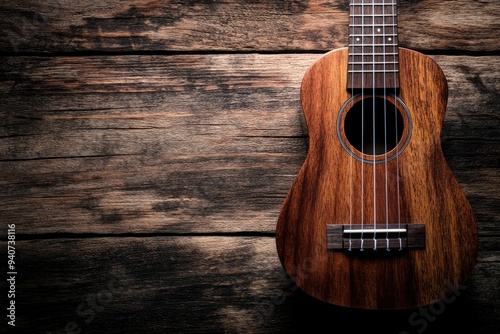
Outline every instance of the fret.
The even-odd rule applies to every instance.
[[[362,61],[356,62],[357,61],[353,61],[349,62],[349,65],[370,65],[374,64],[376,65],[381,64],[390,65],[394,63],[388,63],[383,61],[367,62]]]
[[[365,25],[365,26],[354,27],[354,26],[351,27],[350,36],[354,35],[370,37],[371,36],[377,36],[392,35],[395,37],[397,36],[396,29],[396,27],[389,27],[378,25],[372,26],[374,25],[368,25],[370,26]]]
[[[365,55],[376,56],[393,55],[397,54],[396,49],[395,47],[386,48],[385,51],[383,47],[378,47],[377,46],[375,50],[371,49],[374,47],[365,47],[361,49],[361,47],[354,49],[353,48],[349,48],[350,54],[357,55]]]
[[[373,67],[383,69],[385,68],[390,69],[394,69],[398,68],[397,63],[393,62],[389,62],[378,59],[372,59],[374,58],[366,60],[364,59],[358,59],[354,62],[350,62],[348,65],[348,69],[352,69],[373,68]]]
[[[349,23],[349,27],[374,27],[372,26],[381,27],[391,27],[389,26],[396,27],[397,25],[397,17],[389,17],[389,18],[381,16],[375,16],[371,15],[365,16],[358,15],[351,17]]]
[[[400,71],[398,70],[387,70],[383,69],[385,70],[350,70],[349,73],[363,73],[361,74],[368,73],[380,73],[384,74],[391,73],[396,73]]]
[[[351,41],[361,42],[362,41],[369,43],[376,41],[383,41],[394,42],[397,38],[397,33],[394,31],[384,32],[381,28],[379,33],[379,29],[375,29],[375,31],[369,30],[368,32],[364,31],[352,31],[349,37]]]
[[[397,39],[397,36],[395,32],[389,33],[384,34],[384,33],[378,31],[365,33],[360,33],[356,31],[349,35],[351,41],[369,43],[377,42],[377,41],[381,43],[386,43],[390,42],[395,43],[395,39]]]
[[[395,38],[395,35],[393,34],[379,34],[374,36],[374,35],[369,36],[361,34],[352,34],[348,36],[351,37],[362,37],[364,39],[376,37],[375,38],[379,37],[379,40],[381,36],[383,38],[386,37],[391,37]],[[362,40],[360,39],[361,40],[356,40],[356,42],[360,42]],[[389,42],[388,44],[390,44]]]
[[[398,56],[397,54],[386,56],[388,55],[384,55],[374,56],[365,54],[362,54],[358,55],[350,55],[349,58],[349,67],[351,62],[362,62],[367,63],[380,62],[384,62],[387,66],[391,65],[391,67],[394,63],[397,67],[398,63]]]
[[[360,0],[360,2],[355,2],[355,0],[352,0],[349,5],[350,6],[392,6],[396,6],[396,1],[384,0],[381,1],[383,2],[375,2],[375,3],[364,0]]]
[[[376,24],[377,27],[387,27],[385,26],[393,27],[397,27],[397,24],[393,23],[382,23],[380,24]],[[373,26],[373,24],[351,24],[348,26],[353,27],[367,27],[372,28]]]
[[[366,66],[357,66],[357,68],[351,69],[349,69],[349,73],[365,73],[369,72],[386,73],[390,73],[399,72],[399,69],[391,68],[387,68],[378,66],[374,67],[372,66],[368,66],[369,64],[364,65]]]
[[[372,38],[380,40],[385,40],[387,39],[383,37],[393,38],[397,38],[397,36],[395,32],[384,33],[383,34],[382,29],[376,29],[373,33],[372,31],[368,32],[364,32],[354,31],[348,36],[351,37],[356,37],[355,41],[360,42],[363,38],[367,43],[366,39],[370,39]],[[377,30],[381,30],[380,32]]]
[[[363,0],[359,2],[355,2],[352,0],[351,1],[349,4],[349,5],[351,8],[359,6],[360,7],[373,7],[371,6],[380,7],[395,7],[397,6],[396,1],[385,1],[377,2],[373,3],[365,0]]]
[[[398,44],[390,43],[363,43],[361,44],[351,44],[351,49],[353,48],[374,48],[372,47],[379,48],[394,48],[398,46]],[[366,49],[362,51],[364,51],[365,52],[371,52]]]
[[[398,15],[394,14],[368,14],[364,13],[366,14],[350,14],[349,17],[395,17]]]
[[[351,24],[349,30],[350,28],[351,33],[355,33],[367,35],[368,34],[372,34],[373,28],[376,32],[380,33],[383,33],[388,31],[389,33],[396,32],[397,28],[396,24],[390,26],[386,24],[374,23],[366,23],[364,24],[359,24],[353,25]],[[370,30],[370,33],[365,32]]]
[[[399,54],[396,52],[372,52],[368,53],[362,52],[349,52],[349,55],[352,56],[396,56]]]
[[[366,26],[373,27],[374,25],[379,26],[383,26],[388,24],[391,25],[396,26],[396,17],[383,18],[381,17],[375,17],[371,15],[367,16],[363,16],[357,15],[350,18],[350,24],[351,28],[354,25],[364,27],[362,26]],[[394,18],[394,20],[391,19]]]
[[[390,47],[394,47],[398,45],[396,44],[388,44],[390,43],[384,44],[379,44],[367,43],[363,43],[361,44],[356,44],[352,46],[357,47]]]
[[[350,34],[347,36],[352,37],[352,36],[359,37],[382,37],[386,36],[391,37],[397,37],[397,35],[395,29],[386,29],[378,26],[372,27],[374,26],[371,26],[364,29],[355,28],[357,29],[352,29]]]
[[[379,71],[383,72],[394,71],[398,71],[398,66],[394,63],[376,62],[358,62],[355,64],[350,64],[348,68],[349,72],[358,71]]]
[[[354,89],[399,88],[399,68],[397,32],[396,0],[351,0],[349,5],[350,9],[349,16],[349,37],[348,78],[348,89]]]
[[[393,6],[396,4],[390,3],[369,3],[365,4],[361,3],[350,3],[349,6],[354,7],[354,6],[358,6],[363,7],[363,6],[367,7],[376,6]]]

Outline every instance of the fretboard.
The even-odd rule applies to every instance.
[[[349,34],[348,89],[399,88],[399,72],[398,53],[396,0],[350,0]]]

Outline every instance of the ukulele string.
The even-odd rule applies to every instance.
[[[350,151],[350,177],[349,184],[350,182],[349,191],[349,227],[352,231],[353,201],[353,163],[354,155],[352,149]],[[356,31],[355,30],[355,19],[352,15],[350,19],[351,21],[351,42],[352,48],[351,50],[352,54],[350,55],[351,59],[352,68],[351,69],[351,82],[354,83],[354,65],[355,59],[354,50],[356,38],[355,35]],[[352,234],[349,234],[349,244],[348,251],[352,251]],[[352,84],[351,91],[351,97],[354,96],[354,84]],[[353,9],[353,16],[355,12]]]
[[[385,166],[385,205],[386,227],[386,250],[390,252],[389,237],[389,224],[388,209],[389,205],[388,196],[388,173],[387,158],[388,154],[387,147],[388,149],[387,138],[387,94],[386,71],[386,34],[386,24],[385,15],[383,17],[383,44],[383,74],[384,86],[383,84],[384,92],[384,144],[385,160],[384,158]],[[384,15],[385,13],[385,3],[383,9]]]
[[[376,65],[375,60],[376,54],[375,50],[376,50],[375,44],[376,36],[376,16],[375,3],[376,2],[372,1],[372,6],[371,10],[372,14],[372,41],[371,45],[372,53],[372,116],[372,134],[373,174],[373,231],[374,229],[373,238],[373,250],[377,250],[377,221],[376,223],[377,215],[377,205],[376,186],[377,182],[376,171],[376,162],[375,158],[376,154],[376,71],[375,67]]]
[[[361,109],[361,150],[362,154],[365,154],[364,143],[364,122],[365,110],[364,87],[365,71],[364,73],[365,65],[365,14],[365,6],[364,1],[361,4],[361,30],[362,28],[361,37]],[[361,166],[361,216],[360,251],[365,251],[363,246],[364,242],[364,199],[365,195],[364,182],[364,164],[362,161]]]
[[[396,86],[398,64],[397,60],[398,58],[399,52],[396,39],[397,33],[397,26],[396,7],[395,2],[398,0],[391,0],[393,18],[392,23],[394,39],[394,50],[393,61],[394,96],[395,106],[394,110],[395,124],[395,133],[396,153],[395,151],[396,159],[396,180],[397,206],[397,210],[398,230],[401,230],[401,219],[400,196],[400,185],[399,179],[400,165],[398,147],[398,125],[397,121],[398,109],[396,96],[397,92],[397,84]],[[402,241],[400,232],[398,232],[399,248],[400,252],[402,249]]]

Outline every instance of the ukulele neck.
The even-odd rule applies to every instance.
[[[399,89],[399,65],[397,31],[397,0],[350,0],[349,25],[349,41],[348,76],[347,89]]]

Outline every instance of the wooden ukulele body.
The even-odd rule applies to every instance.
[[[409,114],[402,117],[404,126],[401,142],[390,152],[371,156],[377,163],[369,162],[370,154],[360,155],[361,159],[353,158],[340,139],[345,138],[342,110],[353,94],[346,89],[348,50],[344,48],[327,53],[311,66],[304,77],[301,92],[302,105],[310,138],[309,151],[302,167],[286,198],[278,219],[276,233],[277,251],[284,268],[300,289],[317,299],[341,306],[369,309],[408,309],[431,304],[444,298],[462,285],[473,269],[476,259],[478,242],[477,227],[471,207],[447,164],[441,149],[440,134],[447,103],[447,86],[445,77],[438,65],[428,56],[403,48],[399,49],[400,86],[396,96],[404,103]],[[425,242],[423,247],[414,249],[340,250],[327,250],[327,226],[353,223],[368,226],[382,226],[386,223],[425,224]],[[396,104],[394,96],[386,95],[387,100]],[[390,155],[399,150],[397,157]]]

